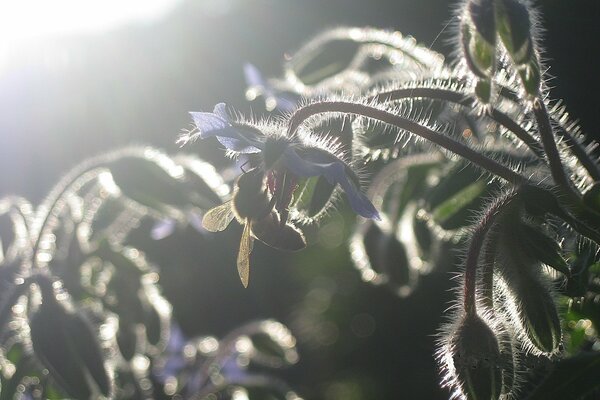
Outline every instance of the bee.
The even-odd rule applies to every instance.
[[[297,251],[306,247],[306,241],[301,231],[287,222],[287,215],[282,217],[276,210],[276,204],[281,201],[281,196],[270,196],[268,187],[264,183],[265,173],[260,168],[255,168],[241,175],[236,182],[232,199],[209,210],[204,216],[202,221],[204,228],[211,232],[220,232],[227,228],[234,218],[244,226],[237,258],[237,269],[244,288],[248,286],[250,265],[250,256],[255,238],[273,248],[291,251]]]

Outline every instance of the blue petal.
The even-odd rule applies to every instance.
[[[222,102],[216,104],[213,110],[213,113],[224,120],[230,123],[230,119],[226,109],[226,104]]]
[[[243,68],[244,74],[245,79],[248,86],[263,89],[266,87],[266,83],[262,74],[253,64],[249,63],[245,63]]]
[[[169,218],[168,219],[164,219],[156,222],[151,230],[150,235],[153,240],[161,240],[171,235],[174,231],[176,226],[176,220]]]
[[[380,220],[380,215],[372,203],[367,197],[367,196],[358,189],[354,183],[349,180],[348,176],[344,173],[338,182],[345,193],[352,208],[356,213],[366,218],[370,218]]]
[[[222,136],[217,136],[217,138],[221,144],[229,150],[231,150],[237,153],[247,154],[254,153],[259,153],[261,150],[255,145],[250,145],[247,141],[240,139],[230,137]]]
[[[234,137],[238,135],[230,122],[219,115],[215,113],[201,112],[189,112],[198,130],[198,138],[204,139],[209,137],[220,136]]]
[[[342,189],[345,193],[352,208],[356,213],[366,218],[380,219],[379,214],[371,202],[356,186],[351,180],[348,175],[348,168],[345,163],[334,156],[319,149],[307,149],[304,153],[302,157],[293,148],[289,148],[284,154],[283,158],[286,165],[293,173],[299,176],[304,177],[324,176],[330,184],[339,184]]]
[[[190,113],[199,132],[197,137],[204,139],[211,137],[215,137],[228,149],[240,153],[255,153],[260,152],[261,143],[257,132],[247,128],[234,126],[230,123],[225,103],[219,103],[214,108],[213,113],[203,112],[192,112]]]
[[[259,70],[253,64],[245,63],[244,66],[244,75],[246,82],[249,87],[254,89],[265,97],[267,104],[271,100],[275,102],[275,108],[285,112],[290,112],[296,109],[298,104],[299,96],[293,95],[295,94],[284,93],[276,89],[267,81]]]

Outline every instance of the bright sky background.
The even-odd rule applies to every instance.
[[[0,41],[20,41],[51,34],[106,30],[135,20],[145,21],[154,19],[163,15],[179,1],[177,0],[38,0],[0,0]]]

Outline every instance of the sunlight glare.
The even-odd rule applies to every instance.
[[[87,1],[71,0],[55,0],[51,1],[39,0],[22,0],[18,1],[0,2],[0,36],[12,44],[17,41],[48,35],[100,31],[116,27],[132,21],[148,21],[163,15],[176,4],[179,0],[91,0]]]

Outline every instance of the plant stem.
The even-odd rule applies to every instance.
[[[466,107],[473,107],[476,101],[462,93],[450,90],[437,88],[418,87],[410,88],[398,89],[380,93],[369,98],[369,100],[373,100],[379,102],[386,102],[408,98],[426,98],[445,101],[457,104]],[[528,147],[533,152],[535,156],[543,160],[544,154],[540,144],[524,129],[506,114],[494,108],[489,108],[487,116],[510,131]]]
[[[467,255],[464,276],[464,293],[463,306],[466,314],[476,314],[476,291],[477,271],[479,263],[479,255],[484,244],[486,235],[499,213],[504,207],[508,206],[515,197],[517,192],[511,191],[489,206],[475,228],[472,235]],[[493,280],[493,269],[491,272]]]
[[[4,290],[2,302],[0,304],[0,339],[4,334],[5,329],[8,328],[7,322],[12,313],[12,308],[19,299],[20,297],[24,295],[31,285],[31,284],[36,283],[40,280],[40,274],[34,274],[23,279],[23,282],[19,284],[11,284],[10,287]]]
[[[566,197],[568,197],[568,201],[574,205],[580,204],[580,197],[579,193],[575,191],[570,180],[565,171],[555,142],[553,130],[551,126],[550,119],[545,105],[542,99],[536,98],[533,103],[533,110],[544,149],[548,159],[552,176],[556,184],[561,190]]]
[[[579,141],[574,138],[568,131],[564,123],[551,116],[552,120],[558,124],[560,129],[555,130],[558,136],[563,139],[572,153],[586,170],[591,178],[595,181],[600,181],[600,167],[595,160],[591,158]],[[517,94],[511,89],[505,86],[500,86],[499,94],[506,99],[513,102],[513,103],[520,104],[521,100]]]
[[[520,185],[527,182],[526,178],[507,167],[481,154],[467,146],[451,138],[408,119],[374,107],[362,104],[342,101],[326,101],[310,104],[297,110],[291,117],[288,123],[288,137],[293,137],[301,124],[312,116],[323,113],[344,113],[357,115],[380,121],[412,133],[468,160],[491,173],[515,185]]]
[[[61,213],[56,210],[65,205],[63,196],[75,187],[79,188],[83,185],[96,179],[100,171],[114,161],[127,157],[138,158],[144,157],[145,147],[129,147],[124,149],[95,157],[83,162],[75,167],[64,177],[54,187],[46,199],[40,206],[35,216],[35,220],[36,226],[31,231],[33,244],[32,249],[32,267],[38,266],[38,254],[46,232],[51,221]]]
[[[566,145],[588,173],[591,178],[595,181],[600,181],[600,169],[595,161],[591,158],[582,145],[578,142],[574,136],[570,134],[564,126],[560,125],[556,131],[556,132],[559,137],[564,140]]]
[[[490,312],[494,310],[493,295],[495,258],[497,254],[496,248],[498,241],[498,233],[496,230],[497,224],[493,225],[488,232],[483,251],[481,286],[480,291],[483,304],[487,307]]]

